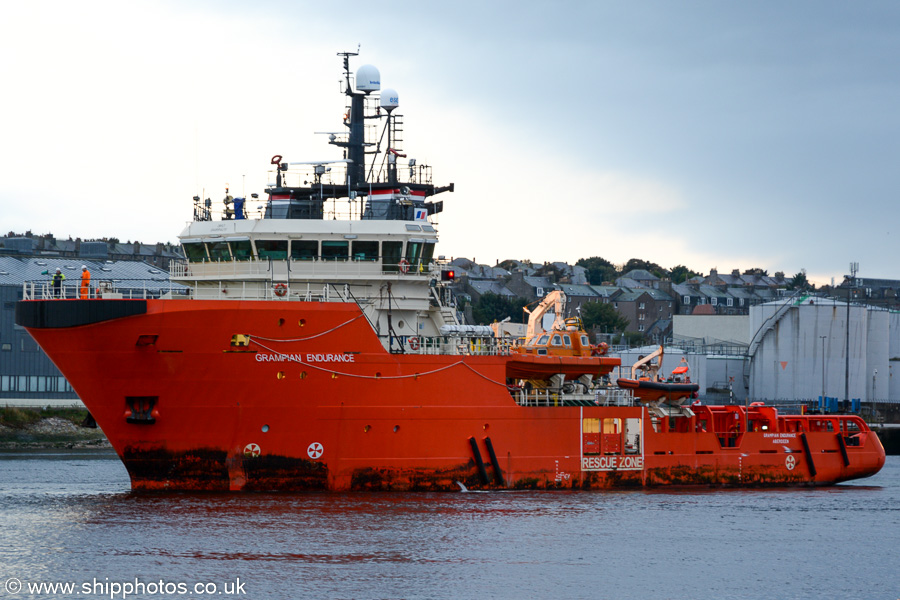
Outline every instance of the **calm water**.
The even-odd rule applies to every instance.
[[[28,584],[74,582],[82,598],[146,598],[179,598],[214,592],[221,598],[683,598],[900,598],[900,457],[890,457],[881,474],[861,482],[823,489],[800,490],[575,493],[515,492],[424,494],[202,494],[131,494],[126,473],[113,454],[74,451],[61,454],[0,454],[0,598],[69,598],[77,595],[61,593],[28,594]],[[23,584],[22,592],[9,594],[4,583],[13,576]],[[118,585],[153,584],[138,594]],[[154,593],[161,580],[171,593]]]

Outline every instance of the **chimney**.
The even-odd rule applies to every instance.
[[[666,293],[670,295],[672,294],[672,283],[670,279],[663,279],[659,281],[659,290]]]

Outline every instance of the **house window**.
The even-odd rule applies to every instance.
[[[642,323],[640,326],[639,324],[638,330],[639,332],[643,332],[644,330],[644,326]]]
[[[641,321],[645,320],[645,314],[640,312],[638,318],[640,322]]]
[[[717,306],[717,300],[719,300],[715,297],[711,298],[711,303],[713,306]]]
[[[728,307],[732,307],[733,305],[733,298],[729,298],[731,297],[727,298],[727,305]]]
[[[683,304],[689,305],[691,302],[690,296],[684,296],[683,299]]]
[[[643,302],[639,303],[639,308],[640,310],[644,310],[645,308],[645,304],[646,303]]]
[[[744,298],[739,298],[739,306],[744,306]]]
[[[698,304],[703,305],[706,303],[706,299],[702,297],[698,299]]]

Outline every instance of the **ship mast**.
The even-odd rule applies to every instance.
[[[346,86],[345,93],[350,99],[350,109],[344,124],[350,129],[347,142],[333,140],[329,142],[334,145],[346,148],[346,158],[351,161],[348,165],[348,191],[361,189],[365,183],[365,133],[364,122],[365,116],[364,103],[365,99],[371,92],[380,89],[380,74],[376,68],[365,66],[359,70],[357,85],[358,92],[353,91],[349,61],[350,56],[358,56],[358,52],[342,52],[337,55],[343,57],[344,74]],[[359,82],[359,79],[364,77],[370,81]]]

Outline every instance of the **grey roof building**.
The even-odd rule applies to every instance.
[[[0,237],[0,255],[27,256],[38,256],[79,259],[110,260],[133,260],[142,261],[160,268],[168,270],[172,260],[178,260],[183,258],[180,246],[166,243],[144,244],[137,242],[121,243],[115,240],[86,241],[79,239],[58,239],[51,235],[32,235],[28,233],[23,236],[14,236]]]
[[[616,285],[621,287],[642,288],[650,288],[655,289],[659,287],[660,278],[654,275],[648,271],[643,269],[633,269],[616,280]]]

